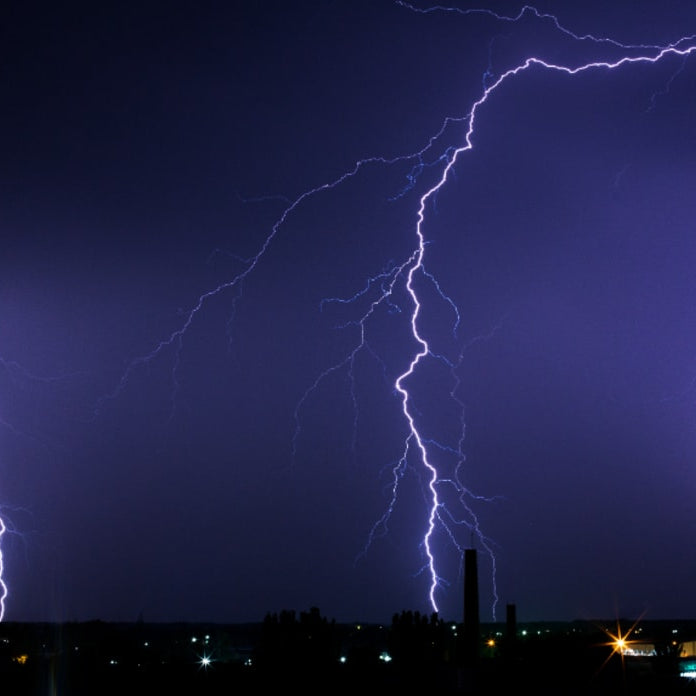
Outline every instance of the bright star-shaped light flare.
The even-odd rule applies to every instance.
[[[207,670],[211,666],[213,662],[212,657],[204,653],[203,655],[199,657],[198,663],[199,665],[199,669]]]
[[[622,632],[620,621],[617,620],[617,625],[615,633],[614,633],[603,627],[600,629],[607,635],[610,640],[602,645],[606,646],[611,648],[611,652],[605,660],[600,669],[601,670],[611,659],[615,654],[619,654],[621,659],[622,669],[624,665],[624,658],[629,646],[639,641],[629,640],[629,636],[633,633],[638,623],[642,619],[642,614],[631,626],[626,632]]]

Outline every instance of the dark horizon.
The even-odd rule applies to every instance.
[[[230,621],[213,618],[203,620],[185,619],[173,617],[165,620],[150,620],[144,612],[140,612],[132,618],[113,620],[96,616],[90,618],[28,621],[6,619],[0,623],[0,628],[4,625],[14,625],[105,624],[131,626],[139,625],[188,626],[259,626],[266,620],[285,614],[292,614],[297,618],[318,611],[324,619],[342,626],[379,626],[386,627],[392,624],[394,618],[404,614],[410,614],[424,620],[437,619],[448,624],[465,625],[464,617],[446,617],[435,613],[418,609],[404,607],[392,610],[385,620],[368,620],[358,617],[351,619],[338,619],[330,607],[323,607],[311,602],[309,605],[300,607],[289,606],[268,608],[260,617],[246,621]],[[624,628],[635,626],[650,626],[663,625],[688,626],[694,630],[694,637],[696,641],[696,618],[688,616],[672,616],[668,617],[650,616],[644,612],[633,614],[585,616],[575,616],[571,618],[554,618],[550,619],[526,617],[519,620],[519,607],[511,602],[516,614],[515,623],[517,627],[586,625],[598,629],[620,625]],[[507,617],[503,615],[494,620],[479,620],[480,633],[506,626]]]
[[[586,624],[482,625],[478,638],[479,654],[473,658],[464,646],[465,631],[411,612],[401,612],[388,627],[377,625],[341,625],[330,621],[315,607],[297,617],[290,614],[252,625],[184,624],[103,624],[99,622],[59,625],[13,624],[0,627],[0,677],[15,695],[68,689],[71,694],[112,693],[146,693],[169,688],[197,694],[259,693],[272,687],[318,689],[317,693],[355,693],[356,688],[429,688],[443,694],[479,694],[534,687],[534,693],[600,694],[615,693],[691,693],[694,679],[689,677],[695,666],[696,622],[677,628],[680,642],[676,644],[674,623],[606,627]],[[634,654],[619,652],[618,636],[626,638]]]

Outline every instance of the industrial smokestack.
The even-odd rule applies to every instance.
[[[515,639],[516,635],[517,628],[516,615],[516,608],[515,604],[507,604],[506,611],[506,636],[507,640],[511,642]]]
[[[517,645],[517,630],[516,607],[514,604],[507,604],[506,621],[506,629],[504,643],[504,656],[508,661],[512,661],[516,659]]]
[[[478,583],[477,562],[477,553],[475,549],[465,549],[464,587],[463,645],[463,655],[464,663],[470,665],[474,664],[478,661],[480,644],[480,629]]]

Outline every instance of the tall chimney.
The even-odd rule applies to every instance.
[[[516,608],[515,604],[507,604],[506,615],[506,628],[504,644],[504,651],[505,657],[509,660],[514,660],[516,651],[517,629]]]
[[[516,608],[515,604],[507,604],[506,611],[506,634],[508,639],[511,640],[515,638],[516,634]]]
[[[464,587],[463,646],[464,649],[463,656],[464,663],[470,665],[474,664],[478,661],[480,645],[480,630],[477,561],[477,553],[475,549],[465,549]]]

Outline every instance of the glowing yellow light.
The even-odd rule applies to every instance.
[[[638,623],[642,617],[642,614],[624,634],[618,621],[615,635],[606,629],[602,628],[603,632],[611,639],[610,642],[603,644],[612,648],[611,652],[601,667],[604,667],[614,654],[619,653],[623,666],[624,656],[628,650],[629,646],[638,641],[629,641],[628,638],[634,631]]]
[[[22,654],[13,658],[13,661],[19,664],[26,664],[28,660],[28,655],[26,654]]]
[[[492,639],[488,639],[487,644],[488,647],[495,647],[495,640],[491,638]]]

